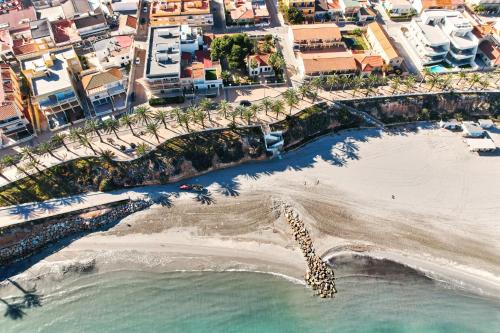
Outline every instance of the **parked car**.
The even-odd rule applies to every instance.
[[[251,106],[252,103],[250,101],[246,100],[241,100],[239,104],[242,106],[248,107]]]
[[[136,65],[139,65],[140,63],[140,58],[138,57],[136,57],[135,62]]]
[[[146,13],[148,12],[148,8],[146,5],[143,9],[143,12]]]

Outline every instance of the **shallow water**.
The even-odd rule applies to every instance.
[[[340,292],[335,300],[324,300],[314,297],[309,289],[276,276],[266,274],[242,272],[213,272],[161,273],[121,271],[101,274],[89,274],[55,283],[50,287],[38,288],[34,293],[40,296],[41,305],[24,310],[24,316],[16,320],[8,317],[0,317],[1,333],[17,332],[121,332],[237,332],[241,333],[282,332],[445,332],[500,332],[500,303],[447,288],[424,279],[395,280],[385,277],[343,277],[336,282]],[[13,304],[20,304],[22,292],[16,289],[16,297],[3,297],[3,301]],[[6,311],[5,304],[0,301],[0,311]]]

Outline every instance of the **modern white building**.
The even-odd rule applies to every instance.
[[[411,4],[408,0],[385,0],[383,4],[384,8],[388,11],[391,16],[399,16],[403,15],[408,14],[412,12],[413,8]]]
[[[479,42],[472,32],[473,28],[472,24],[463,17],[461,13],[457,11],[439,10],[424,10],[420,17],[412,19],[409,29],[410,29],[409,35],[421,60],[422,65],[436,64],[444,61],[450,65],[456,67],[476,67],[475,60]]]

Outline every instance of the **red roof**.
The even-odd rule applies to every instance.
[[[203,63],[204,68],[211,68],[213,65],[213,61],[212,63],[210,52],[206,50],[197,50],[199,51],[195,51],[195,56],[198,62]]]
[[[500,65],[500,49],[492,44],[489,40],[484,40],[479,46],[479,48],[484,55],[493,62],[493,65]]]
[[[259,66],[270,66],[269,63],[270,54],[265,54],[263,55],[251,55],[249,58],[250,62],[253,58],[254,59],[258,62]]]
[[[133,16],[128,15],[126,21],[126,25],[134,29],[138,28],[137,27],[137,18]]]
[[[130,47],[132,45],[132,41],[133,41],[131,37],[126,35],[124,36],[117,36],[115,37],[115,41],[117,42],[119,47],[124,48]]]
[[[6,120],[13,117],[18,115],[17,111],[16,113],[16,108],[14,104],[12,103],[6,103],[8,104],[1,105],[0,108],[0,120]]]

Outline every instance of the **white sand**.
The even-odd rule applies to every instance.
[[[84,258],[97,258],[97,262],[127,266],[122,262],[139,263],[162,270],[195,269],[247,269],[278,272],[296,277],[302,277],[305,265],[286,225],[273,208],[274,200],[285,201],[294,205],[304,218],[320,254],[343,245],[352,246],[378,257],[385,257],[425,271],[434,277],[447,279],[489,294],[500,291],[500,162],[500,156],[481,156],[469,152],[460,135],[443,130],[432,129],[395,135],[381,134],[375,130],[354,131],[334,136],[328,136],[273,161],[254,163],[211,173],[192,181],[209,186],[213,205],[200,204],[188,193],[172,199],[172,208],[155,207],[127,218],[109,231],[84,237],[38,264],[33,270],[46,264]],[[231,187],[237,196],[224,196],[221,187]],[[160,188],[167,192],[175,191],[175,185]]]

